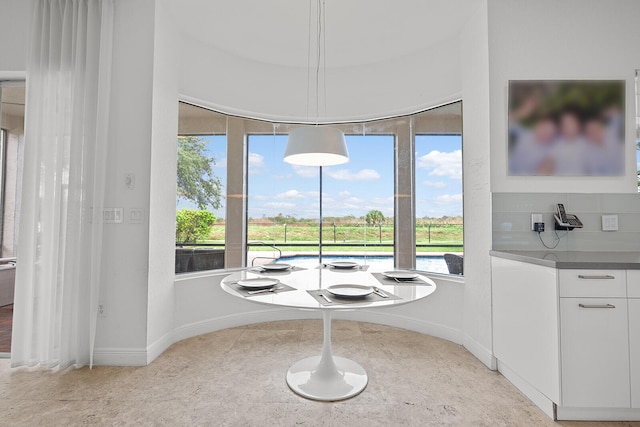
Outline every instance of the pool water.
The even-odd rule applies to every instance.
[[[339,256],[323,256],[323,263],[330,263],[336,261],[351,261],[372,266],[377,270],[392,270],[394,267],[394,258],[391,256],[353,256],[341,255]],[[416,259],[416,270],[429,271],[439,273],[448,274],[448,269],[443,256],[418,256]],[[318,264],[318,256],[299,256],[290,256],[282,257],[274,262],[284,263],[307,268],[315,268]]]

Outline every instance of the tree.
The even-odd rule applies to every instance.
[[[185,243],[193,243],[197,240],[209,239],[212,225],[216,222],[216,218],[214,214],[205,210],[182,209],[176,212],[176,242]]]
[[[379,242],[382,243],[381,232],[381,228],[385,221],[385,218],[381,211],[377,210],[371,210],[365,215],[365,220],[368,225],[377,226],[379,227]]]
[[[385,221],[385,218],[381,211],[377,210],[371,210],[366,214],[365,219],[367,225],[376,226],[382,225]]]
[[[215,157],[209,156],[206,146],[206,141],[199,137],[195,136],[178,136],[178,147],[177,176],[177,192],[178,198],[194,202],[201,209],[205,209],[209,206],[214,209],[218,209],[221,205],[221,183],[219,178],[214,176],[212,168],[215,163]]]

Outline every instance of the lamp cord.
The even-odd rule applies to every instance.
[[[315,85],[316,116],[316,125],[318,125],[319,117],[319,76],[322,53],[321,44],[321,40],[323,36],[322,25],[322,17],[323,13],[322,2],[319,0],[317,0],[317,29],[316,52],[316,62]]]
[[[308,25],[309,29],[308,33],[307,54],[307,92],[306,90],[307,98],[307,104],[306,102],[307,112],[306,110],[307,122],[309,119],[310,113],[311,79],[311,33],[313,4],[313,0],[309,1]]]

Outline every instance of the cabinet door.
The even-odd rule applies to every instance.
[[[629,353],[628,339],[627,300],[620,298],[560,298],[561,319],[562,389],[562,406],[573,407],[626,408],[630,407]]]
[[[640,408],[640,298],[635,298],[628,301],[629,307],[629,324],[631,372],[631,390],[632,408]]]

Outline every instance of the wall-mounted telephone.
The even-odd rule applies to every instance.
[[[557,204],[557,212],[554,216],[556,224],[556,229],[571,230],[575,228],[583,228],[583,225],[576,215],[568,214],[566,212],[563,204]]]

